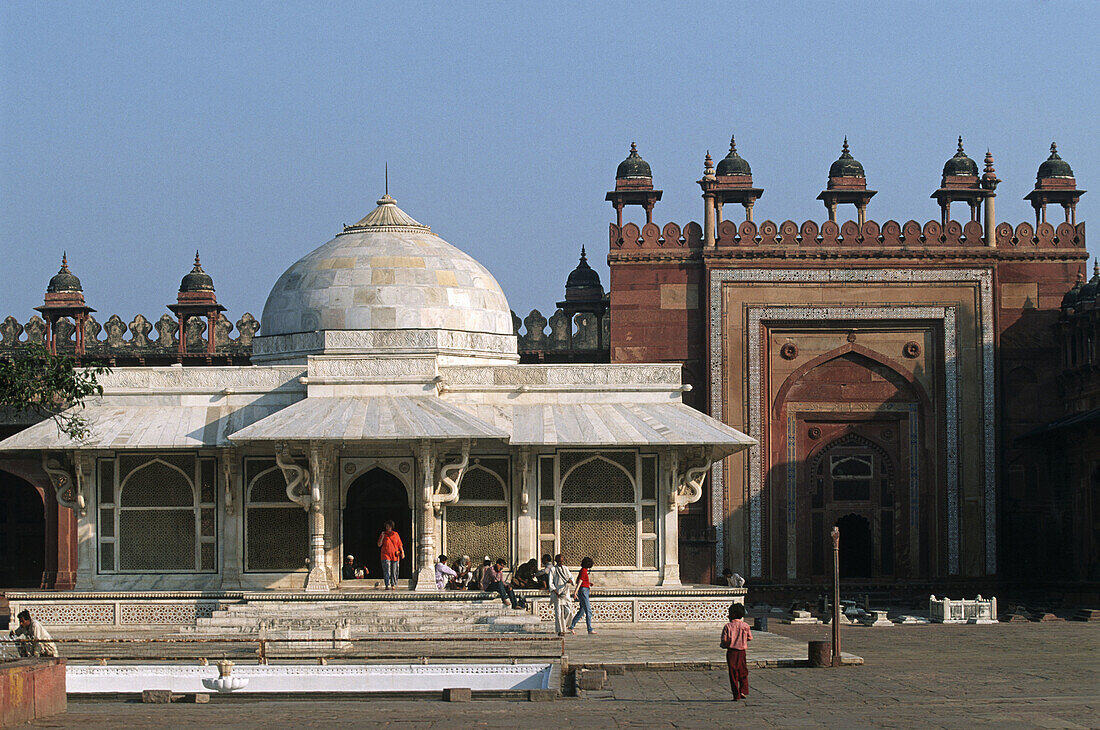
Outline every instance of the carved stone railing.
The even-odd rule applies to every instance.
[[[812,247],[819,246],[868,247],[974,247],[986,245],[982,224],[973,220],[963,223],[953,220],[944,225],[937,221],[930,221],[922,225],[913,220],[902,223],[890,220],[882,224],[867,220],[862,226],[853,221],[841,223],[807,221],[799,225],[789,220],[779,224],[770,221],[737,223],[726,219],[717,226],[717,247]],[[675,223],[666,223],[663,229],[652,223],[639,227],[632,222],[622,225],[610,224],[610,251],[677,249],[703,249],[703,233],[700,225],[692,221],[682,228]],[[995,229],[996,246],[1003,249],[1032,248],[1085,249],[1085,230],[1083,222],[1075,225],[1066,222],[1056,225],[1042,223],[1037,226],[1027,222],[1015,226],[1003,221]]]
[[[571,321],[562,309],[558,309],[548,320],[537,310],[532,310],[522,321],[513,311],[512,315],[514,331],[518,338],[518,348],[520,352],[601,352],[609,350],[610,334],[610,318],[607,312],[598,320],[594,313],[582,312],[575,314]]]
[[[155,323],[138,314],[127,324],[119,315],[111,315],[103,325],[90,315],[85,325],[85,358],[121,359],[177,356],[179,351],[179,322],[169,314],[162,315]],[[224,314],[214,323],[215,356],[250,357],[253,339],[261,325],[251,314],[246,313],[234,324]],[[16,354],[20,348],[33,344],[45,345],[46,322],[36,314],[23,324],[10,315],[0,323],[0,354]],[[187,356],[207,356],[208,321],[204,318],[194,317],[188,320],[185,333]],[[61,318],[57,324],[57,351],[71,353],[75,351],[75,324],[70,318]]]
[[[997,622],[997,599],[993,597],[985,599],[980,594],[974,599],[964,599],[954,600],[947,598],[937,599],[936,595],[931,595],[929,601],[929,618],[934,623],[958,623],[989,624]]]

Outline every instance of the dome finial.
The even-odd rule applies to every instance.
[[[1094,261],[1094,270],[1093,268],[1094,277],[1100,278],[1100,258],[1096,258]]]
[[[961,135],[958,138],[957,154],[960,155],[964,154],[963,139]]]
[[[731,154],[736,154],[736,151],[735,136],[731,134],[730,150],[729,150]]]
[[[63,252],[62,263],[60,272],[68,272],[67,257],[67,252]]]
[[[384,194],[388,197],[388,161],[386,161],[384,165]]]
[[[842,147],[842,156],[850,156],[848,139],[845,134]]]
[[[632,142],[630,148],[630,153],[633,155],[637,155],[637,151],[636,142]]]
[[[580,262],[585,263],[587,259],[586,258],[586,253],[585,246],[582,244],[581,252],[580,257]]]
[[[199,252],[196,248],[194,267],[195,265],[196,269],[201,269],[201,266]]]
[[[994,165],[994,160],[990,150],[987,149],[984,162],[985,166],[983,171],[984,173],[991,174],[995,172]]]
[[[1076,280],[1076,284],[1079,286],[1083,284],[1085,280],[1084,270],[1083,267],[1079,267],[1077,274]]]
[[[1057,151],[1056,142],[1052,142],[1050,148],[1050,157],[1047,159],[1061,159]]]

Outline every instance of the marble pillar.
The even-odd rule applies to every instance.
[[[429,442],[421,442],[417,448],[417,464],[419,483],[415,492],[415,518],[417,525],[417,550],[414,568],[413,591],[433,591],[438,590],[435,583],[434,566],[436,549],[434,503],[432,498],[435,485],[435,455]]]
[[[222,557],[221,588],[230,590],[242,588],[241,575],[243,567],[242,543],[244,512],[242,474],[239,456],[231,450],[224,450],[219,454],[223,508],[219,546]]]
[[[678,534],[680,454],[676,451],[671,450],[661,454],[660,463],[659,493],[657,504],[662,513],[661,553],[663,557],[662,562],[660,586],[681,586],[678,550]]]
[[[311,476],[309,501],[310,567],[305,586],[306,591],[330,591],[334,586],[325,555],[325,524],[324,503],[332,481],[330,472],[333,460],[330,446],[310,445],[310,470]]]

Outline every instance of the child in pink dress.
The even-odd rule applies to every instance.
[[[748,692],[746,654],[747,642],[752,640],[752,631],[744,620],[746,614],[744,606],[738,603],[733,603],[729,610],[729,622],[723,628],[720,645],[727,650],[726,656],[732,693],[734,702],[747,697]]]

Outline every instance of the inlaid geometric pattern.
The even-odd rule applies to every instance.
[[[292,503],[286,493],[286,482],[281,470],[275,468],[262,473],[252,482],[248,498],[250,503]]]
[[[508,539],[509,527],[507,506],[472,506],[450,505],[445,508],[444,518],[446,541],[445,553],[450,556],[470,555],[472,560],[477,561],[487,555],[494,559],[509,556],[509,544]]]
[[[460,483],[460,501],[505,501],[504,487],[499,477],[494,473],[478,466],[467,469]]]
[[[48,627],[52,625],[114,625],[115,604],[100,604],[75,604],[31,606],[23,605],[31,612],[32,617]]]
[[[120,624],[127,625],[156,624],[161,625],[194,625],[197,618],[210,618],[217,607],[216,603],[155,603],[133,604],[125,603],[120,605]]]
[[[304,567],[304,560],[308,553],[308,514],[295,504],[293,507],[248,507],[246,511],[246,571],[268,571],[277,572],[298,570]]]
[[[638,605],[638,621],[673,621],[678,622],[707,621],[724,621],[728,620],[729,603],[716,601],[649,601],[639,600]]]
[[[119,513],[119,536],[118,541],[119,571],[195,570],[196,564],[195,544],[196,540],[195,515],[193,509],[123,510]]]
[[[624,471],[615,464],[608,461],[602,456],[580,464],[565,476],[561,489],[561,502],[566,503],[599,503],[603,504],[626,503],[632,504],[636,501],[633,481]]]
[[[561,550],[567,564],[578,565],[584,556],[591,557],[598,566],[624,566],[635,567],[637,563],[637,535],[636,512],[633,507],[561,507],[560,512],[561,532],[560,539]]]
[[[120,506],[125,507],[192,507],[195,501],[194,490],[188,477],[175,468],[159,461],[154,461],[129,474],[125,479],[120,497]],[[193,467],[189,473],[193,475]]]

